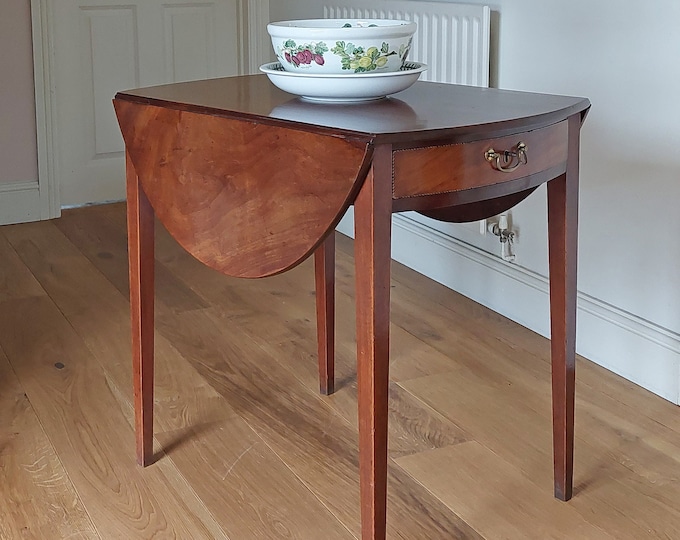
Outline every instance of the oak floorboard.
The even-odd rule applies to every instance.
[[[215,304],[215,313],[225,320],[223,324],[233,324],[256,341],[311,392],[318,393],[317,353],[314,314],[314,280],[310,260],[286,274],[254,282],[226,278],[202,266],[189,256],[180,254],[167,255],[179,248],[171,241],[160,242],[159,251],[165,256],[169,268],[192,284],[195,291]],[[392,457],[456,443],[466,439],[464,433],[449,421],[430,410],[424,411],[425,405],[392,384],[390,403],[389,450]],[[353,426],[357,426],[356,383],[356,345],[354,339],[354,306],[352,300],[341,292],[336,301],[338,325],[336,353],[337,392],[324,402]],[[392,330],[391,380],[397,381],[414,377],[450,371],[456,367],[448,358],[395,325]],[[248,308],[237,316],[232,316],[230,306],[235,302]],[[262,328],[267,328],[266,340],[262,340]]]
[[[471,525],[486,538],[502,539],[507,538],[522,538],[540,540],[564,539],[601,540],[619,538],[610,535],[603,530],[590,524],[569,505],[536,491],[531,482],[504,460],[477,442],[471,441],[462,444],[398,459],[397,463],[448,505],[456,510],[467,523]],[[527,523],[533,523],[532,528],[527,528]]]
[[[466,368],[468,375],[460,381],[450,374],[443,374],[449,384],[446,391],[441,392],[442,402],[432,402],[423,396],[430,391],[432,378],[417,382],[424,393],[413,393],[469,432],[478,417],[500,418],[495,429],[505,434],[493,440],[493,448],[501,454],[510,442],[523,451],[508,451],[505,455],[535,479],[542,478],[541,487],[551,486],[551,443],[546,436],[538,447],[534,442],[550,428],[550,382],[549,341],[527,329],[523,328],[430,280],[421,285],[416,273],[400,265],[393,265],[395,316],[401,325],[431,344],[438,352],[449,351],[455,361]],[[576,492],[593,490],[608,477],[618,478],[619,465],[639,475],[628,477],[630,485],[619,486],[611,498],[617,498],[623,493],[629,495],[614,505],[605,497],[600,498],[601,505],[612,510],[618,505],[627,506],[633,497],[639,477],[646,478],[655,489],[640,488],[655,504],[650,513],[662,515],[666,507],[675,515],[674,500],[680,500],[678,477],[680,438],[677,407],[579,357],[577,371],[576,431]],[[445,404],[444,394],[467,395],[467,388],[475,388],[475,394],[469,396],[469,407],[478,400],[488,401],[481,411],[469,412],[454,399]],[[617,531],[618,511],[600,513],[603,525]],[[642,517],[643,526],[632,527],[641,535],[654,528],[655,519]],[[474,345],[458,358],[452,355],[460,349],[457,333]],[[351,266],[340,256],[340,274],[351,275]],[[418,297],[424,297],[431,309],[423,309]],[[338,245],[349,254],[348,243],[341,240]],[[472,430],[471,438],[484,439],[478,432]],[[351,283],[341,281],[340,286],[350,290]],[[579,473],[583,470],[584,481],[578,482]],[[409,381],[402,381],[404,387],[411,389]],[[678,533],[671,524],[671,537]],[[532,456],[536,459],[523,460],[522,456]],[[638,514],[632,505],[632,517]],[[620,534],[628,534],[625,525]],[[581,512],[588,513],[584,505]]]
[[[319,535],[328,540],[346,540],[355,538],[293,473],[252,429],[239,416],[207,426],[197,426],[181,433],[184,443],[178,446],[172,445],[178,434],[170,432],[155,435],[184,477],[190,479],[194,490],[232,539],[268,538],[311,539]]]
[[[471,371],[474,377],[467,380],[478,393],[477,400],[486,397],[492,404],[498,392],[514,395],[523,402],[518,412],[523,428],[512,433],[519,440],[529,438],[536,431],[535,441],[541,441],[540,437],[549,434],[550,395],[549,376],[549,341],[426,279],[424,289],[435,289],[436,293],[423,302],[415,273],[393,262],[393,326],[425,343],[433,357],[433,350],[445,356],[453,374],[461,367]],[[255,301],[259,307],[245,311],[253,313],[266,312],[270,314],[265,323],[272,347],[277,346],[281,349],[280,359],[294,358],[291,365],[309,388],[316,386],[314,348],[309,346],[313,333],[312,279],[297,269],[272,280],[263,290],[248,282],[244,289],[199,271],[196,288],[210,290],[211,301],[224,308],[224,318],[232,301],[239,305],[263,294],[269,297]],[[343,300],[353,294],[353,264],[350,258],[339,256],[337,273],[339,325],[339,372],[351,389],[353,382],[352,363],[354,359],[353,343],[347,344],[347,335],[353,338],[351,309],[342,309]],[[632,443],[627,445],[628,453],[609,453],[614,459],[644,469],[648,478],[659,477],[663,468],[654,465],[670,461],[676,434],[671,431],[656,439],[654,445],[663,447],[668,452],[664,458],[647,453],[653,460],[644,460],[644,449]],[[528,475],[538,467],[544,480],[539,487],[549,489],[551,482],[551,445],[548,436],[542,442],[521,446],[536,458],[527,462],[519,461]],[[354,405],[348,392],[339,392],[328,401],[332,406],[346,398],[340,407],[346,419],[350,418]],[[183,256],[176,253],[168,256],[174,263],[173,270],[190,282],[193,268],[184,268]],[[498,407],[493,407],[489,413],[509,423],[518,422],[513,414],[507,414],[502,401]],[[602,512],[602,520],[615,530],[617,513]],[[544,419],[538,430],[531,429],[537,415]],[[601,369],[586,362],[585,374]],[[653,432],[663,430],[663,422],[649,427]],[[621,446],[615,435],[610,441],[615,449]],[[617,379],[602,369],[604,380]],[[348,241],[339,236],[338,245],[347,247]],[[460,424],[457,416],[449,415],[447,420]],[[640,460],[631,459],[631,452],[638,452]],[[666,404],[665,410],[667,419],[672,406]],[[607,398],[595,393],[597,402]],[[168,241],[168,253],[172,253],[172,241]],[[287,354],[292,349],[299,350],[295,356]],[[600,499],[602,505],[611,509],[606,500]],[[662,400],[655,398],[657,408]],[[276,317],[285,322],[276,324]],[[446,367],[438,373],[446,374]]]
[[[667,506],[672,516],[676,513],[675,501],[680,500],[680,415],[676,406],[582,358],[577,358],[576,420],[576,492],[588,492],[587,499],[592,501],[590,493],[609,477],[619,478],[625,468],[638,476],[627,476],[629,485],[619,486],[608,500],[606,495],[599,498],[600,504],[609,511],[600,512],[600,518],[607,527],[627,535],[627,527],[619,522],[617,506],[630,507],[631,516],[639,516],[643,526],[632,526],[643,538],[646,530],[655,531]],[[397,304],[394,310],[402,325],[425,339],[432,332],[431,346],[440,351],[452,350],[452,327],[485,348],[476,354],[466,354],[457,360],[479,376],[468,383],[482,391],[495,381],[494,389],[487,393],[487,400],[497,400],[500,396],[513,394],[521,404],[521,410],[529,420],[533,409],[540,420],[517,422],[517,413],[501,405],[484,411],[505,419],[518,428],[509,438],[497,440],[494,447],[499,451],[510,442],[519,440],[519,448],[525,448],[520,439],[532,439],[533,425],[538,421],[548,431],[550,408],[550,369],[548,340],[430,280],[423,280],[413,271],[397,264],[392,267],[398,287],[392,292]],[[507,456],[535,478],[537,470],[542,472],[541,486],[551,486],[551,445],[546,437],[542,446],[546,453],[539,461],[521,462],[524,452],[508,451]],[[660,516],[657,520],[639,513],[634,494],[637,490],[643,492],[655,503],[648,513]],[[458,407],[453,405],[446,416],[464,427]],[[352,251],[348,242],[341,240],[336,243],[347,253]],[[670,520],[670,537],[677,535],[677,526]],[[418,297],[424,297],[430,309],[422,310]],[[449,394],[455,393],[454,377],[450,377]],[[348,274],[351,270],[344,258],[338,258]],[[426,399],[430,405],[442,413],[445,409]],[[399,309],[404,298],[412,309]],[[643,477],[649,484],[636,486]],[[534,445],[527,452],[534,456]],[[425,389],[428,384],[425,379],[421,384]],[[623,493],[628,495],[613,503]]]
[[[291,272],[278,276],[280,289],[287,291],[303,291],[303,294],[287,294],[285,302],[272,303],[268,292],[264,290],[250,291],[247,300],[250,305],[257,306],[257,318],[263,313],[271,313],[278,322],[279,335],[278,344],[285,347],[285,342],[290,342],[291,334],[296,338],[296,345],[311,353],[315,358],[314,339],[315,326],[313,297],[315,293],[311,261],[307,261]],[[390,326],[390,380],[399,381],[456,370],[456,365],[445,355],[433,350],[430,346],[396,324]],[[356,371],[355,304],[353,298],[339,289],[336,293],[336,337],[341,363],[340,380],[356,380]],[[296,366],[295,371],[307,386],[313,387],[316,374],[316,368],[311,361],[304,371],[300,372],[300,366]],[[212,301],[228,311],[228,303],[219,302],[219,296]],[[274,339],[268,340],[272,343],[278,334],[274,334]]]
[[[357,431],[329,408],[322,397],[306,388],[262,348],[260,344],[244,335],[233,321],[226,321],[208,310],[157,318],[157,327],[229,403],[288,466],[349,530],[358,537],[359,530]],[[390,538],[474,538],[478,538],[477,533],[392,464],[388,494],[388,526]]]
[[[517,367],[522,379],[529,379],[532,386],[534,381],[543,381],[550,377],[550,342],[542,336],[432,280],[425,279],[415,271],[397,263],[393,263],[393,298],[402,299],[415,306],[429,305],[430,309],[425,311],[395,310],[395,316],[411,316],[401,321],[402,326],[423,337],[432,334],[431,345],[439,350],[450,346],[451,328],[457,328],[464,332],[468,340],[472,338],[499,352],[505,364],[501,364],[501,368],[511,370]],[[578,358],[577,377],[577,390],[589,389],[582,395],[599,406],[620,412],[622,418],[633,418],[647,429],[662,425],[674,432],[680,432],[680,415],[673,413],[678,409],[675,405],[610,372],[604,368],[582,358]],[[351,291],[353,287],[353,272],[350,258],[339,256],[338,263],[339,286]],[[353,251],[352,240],[339,234],[336,240],[338,252],[351,257]],[[452,353],[450,347],[442,352]]]
[[[590,523],[612,534],[616,538],[654,538],[662,531],[672,531],[668,539],[680,535],[680,483],[674,478],[673,467],[667,467],[677,452],[668,447],[669,454],[647,452],[649,461],[641,461],[640,467],[671,471],[671,475],[661,484],[646,480],[630,468],[634,459],[622,453],[634,446],[638,455],[643,455],[646,445],[644,441],[622,445],[625,433],[617,432],[615,427],[590,422],[590,427],[598,429],[580,430],[580,419],[589,413],[579,400],[577,404],[577,427],[575,449],[575,496],[567,503]],[[535,485],[535,489],[544,499],[552,496],[552,448],[550,436],[550,409],[547,400],[543,415],[528,403],[537,399],[535,395],[516,392],[492,385],[474,373],[461,370],[455,376],[429,377],[400,383],[404,388],[465,429],[474,440],[498,455],[513,466]],[[640,505],[640,497],[646,501],[643,509]],[[620,519],[623,512],[627,519]]]
[[[25,266],[8,241],[0,228],[0,304],[4,301],[12,299],[47,295],[39,283]]]
[[[112,213],[105,214],[104,218],[84,208],[66,210],[60,219],[55,221],[55,225],[70,241],[115,287],[126,299],[129,294],[129,284],[126,228],[108,218]],[[208,307],[208,304],[204,301],[162,264],[157,263],[155,269],[155,284],[156,302],[164,309],[179,312]],[[112,205],[120,209],[123,219],[125,216],[125,206],[122,204]]]
[[[46,231],[40,248],[41,258],[27,256],[28,261],[50,292],[54,291],[60,306],[77,330],[82,332],[103,365],[114,359],[113,349],[129,358],[129,330],[118,333],[120,319],[129,324],[127,305],[122,294],[91,270],[91,266],[101,267],[105,275],[107,263],[121,257],[121,252],[112,241],[104,244],[110,256],[101,260],[95,255],[99,228],[90,219],[88,227],[71,223],[60,226],[59,230],[66,233],[73,247],[55,231]],[[196,449],[196,442],[208,438],[211,446],[219,446],[224,453],[241,442],[233,433],[239,425],[239,433],[253,433],[221,396],[205,382],[162,336],[157,336],[156,406],[156,438],[160,459],[156,466],[167,469],[164,453],[170,455],[178,473],[186,479],[192,492],[204,495],[215,492],[205,489],[210,483],[205,473],[197,476],[199,469],[186,454],[191,448]],[[246,499],[252,508],[259,508],[260,520],[251,520],[254,514],[238,510],[232,505],[227,508],[218,502],[232,500],[234,493],[226,484],[216,497],[199,497],[221,528],[231,538],[285,537],[289,531],[292,538],[311,538],[312,525],[322,524],[328,538],[347,538],[352,536],[295,477],[264,444],[258,454],[262,463],[252,471],[248,479],[250,484],[259,487],[250,491]],[[50,280],[50,275],[61,272],[63,256],[69,257],[71,273],[78,282],[80,292],[68,297],[58,294],[58,288]],[[101,306],[83,306],[88,294],[95,290],[105,295],[108,304],[104,315],[100,311]],[[288,499],[272,496],[284,492],[293,495],[298,504],[303,503],[302,511],[277,513],[277,508],[286,508]],[[114,394],[118,394],[117,385],[128,387],[132,376],[127,367],[117,371]],[[119,400],[128,421],[132,427],[132,410],[127,389]],[[169,303],[158,305],[157,313],[171,317],[184,311]],[[95,341],[91,336],[95,326],[109,325],[112,329]],[[232,426],[231,430],[211,430],[210,426],[226,423]],[[122,351],[117,348],[116,342],[124,339],[126,344]],[[200,309],[200,300],[191,309]]]
[[[393,324],[403,329],[443,355],[449,360],[452,370],[461,365],[477,370],[485,378],[504,385],[514,374],[520,374],[516,379],[523,380],[527,378],[527,370],[539,370],[535,378],[541,380],[545,372],[549,373],[549,348],[546,352],[547,356],[527,359],[523,352],[512,354],[517,347],[508,347],[497,339],[496,327],[482,324],[477,324],[456,312],[445,307],[433,309],[431,305],[424,301],[420,292],[403,284],[400,280],[402,274],[409,274],[408,270],[393,262],[392,309],[391,316]],[[353,294],[353,286],[354,274],[351,262],[344,257],[338,257],[338,273],[337,287],[347,294]],[[451,303],[455,305],[471,301],[450,290]],[[493,357],[496,362],[484,362],[488,357]],[[343,246],[344,242],[340,241],[339,245]]]
[[[97,539],[101,538],[90,519],[55,450],[46,435],[32,407],[6,357],[0,348],[0,539],[45,539],[52,538]],[[0,301],[0,310],[5,309]]]
[[[92,354],[105,374],[107,385],[128,425],[133,430],[129,303],[54,226],[53,222],[8,227],[4,229],[25,262],[31,269]],[[157,429],[180,431],[191,425],[220,420],[234,415],[212,388],[162,338],[157,340],[157,347],[164,361],[157,363],[155,392],[156,410],[155,423]],[[159,474],[167,484],[164,489],[170,493],[178,493],[209,532],[207,537],[226,538],[216,521],[169,460],[161,461],[156,466]],[[120,446],[120,451],[134,452],[134,441],[130,440],[127,445]],[[103,500],[95,501],[91,504],[102,504]],[[181,444],[181,437],[174,444]],[[156,445],[159,454],[163,450]]]
[[[64,467],[97,530],[106,538],[151,538],[157,535],[169,538],[214,538],[212,531],[196,518],[186,494],[175,493],[158,470],[153,467],[143,470],[136,466],[133,454],[121,450],[133,447],[133,432],[118,406],[102,370],[54,303],[47,297],[35,297],[4,302],[0,314],[0,342]]]
[[[102,538],[142,538],[159,525],[158,538],[172,537],[166,516],[201,530],[195,537],[247,540],[266,530],[316,540],[326,537],[310,530],[319,519],[339,534],[358,535],[358,489],[352,241],[337,234],[337,321],[338,391],[328,398],[318,395],[313,268],[309,261],[282,275],[262,280],[231,280],[203,266],[183,251],[161,226],[157,228],[156,262],[161,284],[157,289],[156,464],[141,470],[133,462],[130,342],[124,203],[65,211],[63,220],[0,227],[0,366],[5,348],[16,371],[17,391],[0,367],[0,441],[10,432],[10,462],[0,442],[0,460],[10,464],[0,486],[0,538],[32,537],[19,526],[52,500],[79,498],[92,527]],[[392,276],[389,497],[389,538],[419,539],[480,538],[529,539],[535,531],[553,531],[549,341],[393,261]],[[575,497],[559,507],[558,523],[588,527],[579,539],[602,533],[618,539],[680,538],[680,415],[677,407],[579,357],[577,369]],[[70,482],[26,485],[28,469],[17,469],[16,448],[42,453],[47,440]],[[268,510],[290,480],[288,522]],[[81,528],[77,513],[38,515],[56,529],[66,520],[73,531]],[[150,507],[158,514],[144,522],[137,509]],[[252,503],[240,516],[234,513],[238,501]],[[515,486],[515,491],[501,492],[484,486]],[[519,522],[507,514],[508,506],[525,518]],[[507,531],[493,528],[509,519]],[[30,421],[31,409],[43,434]],[[39,335],[35,325],[47,328],[47,335]],[[274,475],[271,495],[267,472]],[[65,365],[56,370],[54,356]]]
[[[466,433],[459,427],[401,388],[393,379],[390,383],[388,405],[389,420],[388,427],[388,453],[392,458],[459,443],[468,439]],[[258,330],[263,323],[268,330],[269,339],[260,343],[261,347],[274,358],[312,392],[318,391],[314,380],[317,367],[312,363],[316,356],[314,339],[304,339],[299,336],[295,319],[282,322],[278,316],[239,320],[239,328],[253,340],[258,340]],[[324,400],[328,406],[354,428],[358,429],[357,388],[356,375],[352,374],[339,384],[335,393]],[[422,365],[418,372],[428,372],[427,359],[431,358],[432,372],[439,373],[436,368],[439,355],[435,351],[405,346],[400,352],[400,358],[412,351],[414,364]],[[352,351],[356,351],[356,345],[352,343]],[[452,367],[448,361],[447,372]]]
[[[195,288],[207,295],[213,292],[216,315],[224,319],[224,324],[234,324],[252,339],[260,341],[260,345],[311,392],[318,393],[318,381],[314,324],[308,320],[309,313],[305,308],[314,308],[301,294],[302,304],[293,296],[280,305],[267,293],[252,287],[248,293],[243,293],[241,302],[261,312],[255,316],[242,316],[235,320],[230,319],[228,300],[223,300],[216,283],[201,278]],[[455,443],[465,439],[460,429],[430,410],[422,412],[424,405],[393,385],[390,402],[390,454],[394,456]],[[398,381],[409,376],[440,373],[456,367],[449,360],[399,328],[393,328],[393,354],[392,367],[397,366],[393,371],[392,380]],[[336,366],[339,381],[336,393],[324,401],[353,426],[357,426],[356,383],[356,343],[343,338],[345,332],[339,335],[337,349],[339,357]],[[354,310],[347,297],[336,300],[338,319],[346,319],[347,310]],[[288,273],[308,278],[310,268],[304,267]],[[263,327],[267,329],[266,340],[261,340]],[[233,292],[229,292],[229,298],[233,298]],[[220,275],[219,283],[224,281]]]
[[[50,222],[8,227],[4,232],[27,266],[59,308],[99,363],[115,389],[114,393],[122,408],[129,409],[132,399],[132,372],[129,303],[127,297],[113,286],[62,232]],[[165,339],[157,337],[156,344],[157,357],[155,379],[155,422],[158,430],[173,431],[195,424],[208,423],[229,417],[234,414],[224,403],[216,392],[185,362]]]
[[[577,438],[595,449],[601,457],[606,456],[648,478],[677,479],[677,474],[668,474],[670,462],[677,462],[680,456],[674,449],[680,448],[680,431],[672,428],[677,424],[677,407],[647,392],[582,358],[577,359],[576,428]],[[498,348],[493,338],[479,339],[474,330],[464,330],[469,337],[475,336],[476,347],[486,347],[480,352],[465,355],[458,361],[477,377],[470,383],[483,390],[490,386],[494,388],[487,393],[489,399],[502,395],[512,396],[522,404],[522,409],[531,409],[544,421],[549,421],[551,388],[550,381],[549,350],[545,347],[544,356],[530,343],[541,340],[547,344],[547,340],[519,326],[516,331],[516,346]],[[435,340],[431,345],[441,351],[451,339],[447,336],[445,326],[461,328],[458,320],[451,320],[450,310],[444,310],[440,322],[423,310],[414,307],[408,316],[437,325],[444,339]],[[497,332],[497,327],[487,323],[487,330],[493,337]],[[511,419],[507,409],[499,407],[498,414],[505,414]],[[626,398],[620,387],[628,388],[630,397]],[[551,445],[546,438],[544,447],[550,451]],[[540,465],[549,465],[549,455]],[[449,415],[449,419],[457,422],[458,416]],[[654,415],[649,415],[649,410],[655,411]],[[499,326],[507,326],[503,320]],[[526,470],[534,470],[533,464]],[[546,430],[550,424],[544,422]],[[530,333],[530,339],[523,338]],[[580,466],[576,463],[577,474]],[[466,300],[456,304],[470,302]],[[413,328],[409,320],[408,327]]]

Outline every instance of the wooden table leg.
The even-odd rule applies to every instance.
[[[128,154],[126,158],[128,243],[130,283],[130,304],[132,336],[133,376],[137,462],[144,467],[153,461],[154,343],[154,212],[142,188]]]
[[[548,197],[549,256],[550,276],[551,332],[554,473],[554,492],[556,498],[565,501],[572,497],[573,477],[575,357],[576,315],[576,299],[578,207],[579,143],[580,115],[569,118],[569,148],[567,170],[565,174],[549,182],[547,187]]]
[[[335,320],[334,316],[335,310],[334,300],[335,272],[335,233],[333,231],[314,252],[317,320],[318,357],[320,393],[328,396],[334,392],[334,332]]]
[[[385,145],[376,147],[373,159],[373,165],[355,202],[355,250],[356,284],[359,442],[362,540],[384,540],[386,533],[387,472],[387,432],[389,353],[390,267],[391,221],[391,147]]]

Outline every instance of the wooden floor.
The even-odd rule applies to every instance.
[[[0,227],[0,538],[201,539],[352,539],[359,535],[356,396],[351,241],[338,237],[337,393],[329,397],[319,396],[316,369],[313,274],[311,260],[284,275],[257,281],[228,279],[194,261],[161,229],[157,236],[156,434],[157,462],[144,470],[134,463],[125,215],[123,204],[68,211],[57,221]],[[565,504],[552,499],[548,341],[399,265],[393,264],[391,350],[389,537],[408,539],[609,539],[680,538],[680,411],[674,406],[582,359],[577,364],[575,497]]]

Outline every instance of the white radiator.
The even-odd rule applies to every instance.
[[[421,76],[421,80],[425,80],[488,87],[489,78],[490,10],[488,6],[456,3],[397,0],[373,0],[370,7],[365,7],[365,3],[349,0],[340,0],[324,4],[324,18],[377,18],[407,20],[416,22],[418,27],[409,56],[410,60],[428,64],[428,71]]]

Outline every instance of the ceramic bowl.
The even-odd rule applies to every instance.
[[[413,22],[398,20],[374,19],[312,19],[276,22],[268,24],[267,28],[271,38],[273,48],[284,70],[291,72],[321,74],[350,74],[354,75],[366,73],[395,72],[400,70],[406,60],[417,25]]]

